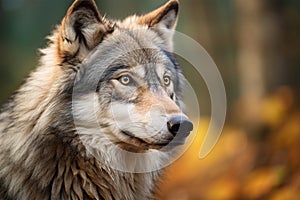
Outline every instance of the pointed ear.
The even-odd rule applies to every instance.
[[[179,5],[179,4],[178,0],[170,0],[169,2],[157,9],[139,18],[139,23],[144,25],[148,25],[150,27],[155,27],[171,29],[175,29],[178,17]]]
[[[173,46],[173,41],[172,41],[174,30],[176,27],[177,22],[178,18],[179,8],[179,1],[177,0],[171,0],[159,8],[145,15],[138,17],[137,22],[138,24],[145,25],[149,27],[157,30],[169,49],[170,50],[172,50]]]
[[[61,26],[59,30],[58,47],[58,54],[61,59],[61,62],[73,62],[71,61],[81,62],[90,51],[103,40],[103,38],[109,31],[111,32],[110,28],[104,23],[102,18],[94,1],[92,0],[76,0],[71,6],[68,10],[66,15],[63,20]]]

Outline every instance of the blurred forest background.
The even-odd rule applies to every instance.
[[[300,196],[300,112],[299,105],[300,83],[300,0],[181,0],[180,18],[177,30],[186,34],[198,41],[208,52],[216,63],[222,75],[226,87],[228,102],[227,120],[221,137],[214,149],[205,159],[199,159],[198,154],[209,123],[210,107],[209,97],[205,84],[196,82],[200,78],[195,78],[192,69],[183,63],[184,71],[188,79],[196,90],[199,98],[199,105],[202,113],[196,138],[186,153],[171,166],[167,168],[166,175],[159,188],[158,198],[164,200],[219,200],[244,199],[298,200]],[[72,0],[0,0],[0,102],[3,103],[21,83],[29,72],[38,64],[38,49],[46,46],[47,42],[45,38],[62,18]],[[97,2],[102,14],[112,18],[121,18],[133,13],[145,13],[166,2],[162,0],[102,0]],[[198,123],[198,119],[193,120]]]

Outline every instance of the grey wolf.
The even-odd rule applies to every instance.
[[[145,15],[134,15],[121,20],[112,20],[102,17],[93,0],[76,0],[68,10],[60,25],[58,25],[49,38],[49,46],[41,50],[43,54],[40,60],[40,64],[2,108],[0,116],[0,199],[39,199],[126,199],[153,199],[156,184],[162,172],[161,168],[173,155],[188,136],[193,127],[187,116],[180,109],[184,79],[181,70],[172,53],[172,37],[177,20],[179,4],[177,0],[171,0],[159,8]]]

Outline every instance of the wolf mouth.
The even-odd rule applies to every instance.
[[[162,147],[166,146],[171,143],[172,140],[166,141],[168,142],[154,143],[150,143],[142,139],[135,136],[132,132],[125,130],[121,130],[121,133],[130,141],[131,141],[136,144],[142,144],[143,147],[158,149],[162,148]]]
[[[135,136],[132,132],[125,130],[121,130],[121,133],[126,137],[128,141],[131,141],[130,144],[133,143],[137,145],[135,146],[141,147],[141,146],[148,149],[160,149],[167,146],[172,148],[175,147],[181,146],[185,144],[185,142],[184,138],[178,137],[180,138],[173,138],[165,142],[150,143],[142,139]]]

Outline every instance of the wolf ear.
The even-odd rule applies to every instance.
[[[150,27],[154,27],[170,29],[175,29],[176,23],[177,23],[179,7],[179,1],[177,0],[171,0],[159,8],[145,15],[140,17],[138,21],[140,24],[147,25]]]
[[[97,45],[102,41],[104,36],[110,31],[107,25],[105,25],[96,5],[93,0],[76,0],[71,6],[68,10],[66,15],[63,20],[59,31],[58,52],[61,62],[69,62],[74,61],[78,62],[82,61],[89,52]]]
[[[137,19],[138,24],[145,25],[149,27],[157,30],[166,42],[169,47],[172,48],[172,40],[173,34],[177,24],[179,8],[179,1],[177,0],[171,0],[159,8],[145,15],[141,16]]]

